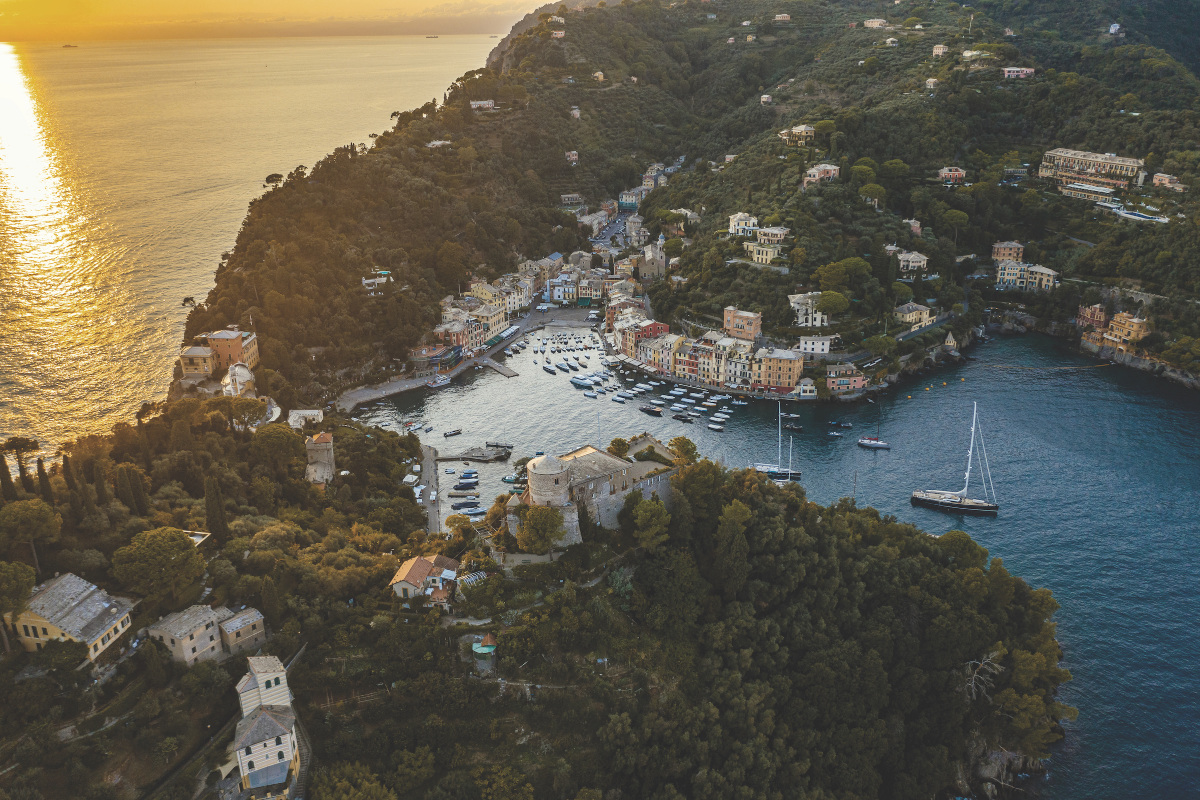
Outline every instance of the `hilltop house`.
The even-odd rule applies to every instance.
[[[147,627],[147,635],[168,649],[172,659],[189,666],[203,660],[218,660],[230,655],[256,650],[266,641],[267,635],[264,618],[256,608],[245,608],[236,613],[224,607],[213,608],[202,605],[195,605],[165,617]]]
[[[956,166],[945,166],[938,171],[938,176],[941,181],[946,184],[961,184],[965,182],[966,173],[964,169]]]
[[[452,558],[439,554],[432,556],[426,556],[410,558],[402,564],[388,584],[398,598],[406,598],[427,597],[431,603],[442,606],[447,611],[456,587],[457,573],[461,563]]]
[[[1024,247],[1022,243],[1015,241],[1001,241],[993,244],[992,251],[992,261],[998,263],[1004,261],[1021,261],[1024,254]]]
[[[288,687],[286,669],[276,656],[247,658],[249,671],[235,686],[243,716],[235,728],[232,746],[236,759],[241,788],[247,797],[266,798],[286,798],[295,788],[294,781],[301,768],[301,744],[298,719],[292,706],[292,696]]]
[[[758,229],[758,218],[745,212],[737,212],[729,217],[729,222],[728,231],[730,235],[745,236],[753,236]]]
[[[821,296],[821,292],[802,293],[788,296],[789,303],[796,314],[796,326],[801,328],[816,327],[823,327],[829,324],[829,318],[826,313],[818,311],[815,307]]]
[[[949,47],[945,45],[937,45],[933,47],[932,53],[933,57],[938,58],[945,56],[949,53]]]
[[[332,433],[324,432],[315,435],[306,437],[305,441],[307,460],[305,479],[312,483],[326,484],[333,480],[335,473],[333,438]]]
[[[3,613],[3,622],[27,652],[37,652],[49,641],[77,641],[87,646],[87,658],[93,662],[126,631],[130,624],[130,613],[137,603],[128,599],[114,596],[72,573],[63,573],[35,587],[23,610],[13,620],[11,612]]]
[[[1031,77],[1035,74],[1035,69],[1026,67],[1003,67],[1003,77],[1006,79],[1019,79]]]
[[[761,334],[762,314],[757,312],[742,311],[731,305],[723,309],[723,330],[728,336],[754,342]]]
[[[931,313],[929,307],[910,301],[894,309],[893,316],[896,321],[909,325],[912,330],[926,326],[931,320]]]
[[[237,326],[231,326],[225,329],[201,334],[198,338],[203,340],[206,346],[212,350],[215,370],[227,369],[234,363],[244,363],[252,370],[259,365],[259,354],[256,333],[240,331]]]
[[[825,163],[821,163],[811,167],[806,171],[802,181],[802,188],[806,188],[812,184],[832,181],[838,177],[840,172],[840,167],[836,165]]]

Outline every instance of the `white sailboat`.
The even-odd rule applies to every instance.
[[[776,481],[783,481],[798,480],[801,476],[801,471],[792,469],[790,450],[789,451],[789,463],[786,468],[782,466],[782,422],[783,416],[780,402],[777,409],[778,442],[777,451],[777,460],[775,464],[758,463],[750,465],[752,469],[767,476]]]
[[[977,404],[973,404],[973,417],[964,487],[959,493],[940,490],[918,490],[913,492],[911,498],[912,505],[961,514],[978,515],[997,515],[999,508],[988,462],[982,432],[977,423]],[[978,435],[980,450],[979,466],[983,488],[983,499],[972,498],[968,496],[973,462],[975,441]]]

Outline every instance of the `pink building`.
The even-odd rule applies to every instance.
[[[834,394],[839,394],[864,389],[867,383],[867,379],[853,364],[847,363],[831,364],[827,368],[827,385],[830,392]]]
[[[1035,74],[1035,69],[1026,67],[1005,67],[1003,70],[1003,76],[1007,79],[1019,79],[1031,77]]]
[[[807,187],[811,184],[831,181],[837,178],[840,172],[840,167],[836,165],[825,163],[821,163],[809,168],[806,172],[803,179],[803,187]]]
[[[964,169],[954,166],[948,166],[940,169],[938,173],[939,179],[948,184],[961,184],[965,182],[966,173]]]

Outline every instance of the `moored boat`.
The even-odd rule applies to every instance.
[[[425,382],[425,386],[432,388],[437,388],[449,384],[451,381],[450,377],[445,375],[440,375]]]
[[[462,429],[452,429],[452,430],[444,432],[443,436],[448,438],[449,437],[459,435],[462,433]]]
[[[996,515],[999,509],[987,459],[982,433],[977,424],[977,404],[973,404],[973,413],[970,444],[968,448],[968,458],[963,489],[957,493],[941,490],[915,490],[911,496],[911,504],[936,510],[968,515]],[[982,499],[968,497],[977,429],[980,446],[979,467],[984,490]]]
[[[857,442],[859,446],[870,449],[890,449],[890,444],[876,437],[870,436],[862,436]]]
[[[647,414],[654,416],[662,416],[662,409],[659,407],[651,405],[644,405],[639,407],[639,410]]]

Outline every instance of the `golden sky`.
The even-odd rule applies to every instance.
[[[541,4],[536,0],[395,0],[0,0],[0,41],[200,37],[218,36],[443,33],[506,33],[514,21]]]

